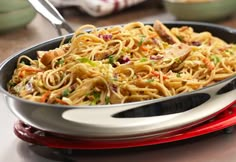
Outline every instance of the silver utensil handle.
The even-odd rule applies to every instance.
[[[61,29],[65,29],[68,33],[73,33],[74,31],[61,15],[53,5],[47,0],[28,0],[32,6],[33,6],[36,11],[44,17],[56,28],[59,35],[62,35],[62,33]]]

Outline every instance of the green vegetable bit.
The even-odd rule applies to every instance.
[[[185,40],[184,39],[184,37],[179,35],[175,36],[181,41]]]
[[[8,85],[11,87],[16,85],[16,82],[15,84],[12,80],[8,82]]]
[[[105,102],[106,104],[110,104],[110,97],[108,96],[105,97]]]
[[[101,93],[96,91],[92,91],[94,92],[92,94],[94,98],[92,102],[91,103],[92,105],[96,105],[97,103],[100,99]]]
[[[141,37],[141,38],[138,44],[139,47],[143,44],[145,37],[144,35],[139,36]]]
[[[57,64],[60,65],[64,64],[64,59],[61,59],[57,61]]]
[[[216,64],[220,62],[221,61],[219,57],[215,55],[211,55],[210,58],[210,60],[214,62],[214,64]]]
[[[176,77],[180,78],[182,76],[180,75],[182,74],[178,73],[177,72]]]
[[[63,98],[64,97],[68,97],[70,93],[69,89],[65,89],[62,93]]]
[[[177,63],[181,63],[181,59],[179,58],[175,58],[174,62]]]
[[[110,64],[114,64],[115,61],[113,56],[112,55],[108,57],[109,62]]]
[[[24,64],[26,65],[25,61],[22,61],[19,63]]]
[[[146,58],[142,58],[141,57],[140,62],[145,62],[149,60]]]
[[[149,83],[154,82],[154,79],[148,79],[149,80],[145,81]]]
[[[87,63],[91,65],[92,66],[96,66],[96,63],[89,59],[85,57],[81,57],[83,58],[79,58],[78,61],[82,63]]]
[[[234,53],[231,49],[227,49],[225,52],[229,53],[230,55],[234,55]]]

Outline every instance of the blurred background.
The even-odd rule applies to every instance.
[[[75,29],[84,24],[92,24],[98,27],[103,26],[119,24],[123,24],[134,21],[149,22],[151,23],[158,19],[162,21],[175,21],[179,20],[198,21],[209,22],[236,28],[236,0],[92,0],[49,0],[59,11],[70,25]],[[36,44],[58,36],[57,32],[53,26],[44,18],[35,11],[28,2],[27,0],[0,0],[0,63],[12,54]]]

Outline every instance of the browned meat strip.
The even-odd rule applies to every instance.
[[[170,44],[180,43],[180,42],[177,37],[175,37],[165,25],[160,22],[161,21],[156,20],[154,24],[154,28],[157,33],[159,34],[162,40],[169,43]]]

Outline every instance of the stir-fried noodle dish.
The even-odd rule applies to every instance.
[[[209,32],[195,32],[192,27],[187,26],[168,28],[157,19],[153,26],[144,24],[140,22],[136,22],[121,26],[115,26],[97,29],[95,26],[89,25],[81,26],[74,34],[71,40],[67,43],[62,43],[58,48],[47,51],[36,51],[37,59],[32,59],[27,56],[23,55],[19,57],[16,68],[12,77],[8,84],[8,91],[15,95],[28,100],[44,103],[70,105],[97,105],[114,104],[155,99],[162,97],[171,96],[199,89],[217,82],[236,74],[236,45],[227,43],[219,38],[215,37]]]

